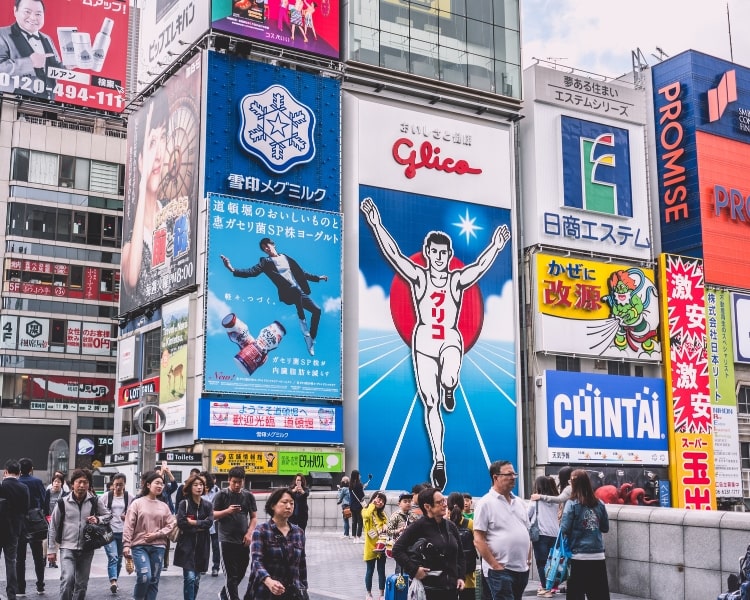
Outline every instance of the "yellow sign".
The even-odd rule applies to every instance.
[[[210,468],[212,473],[225,474],[233,467],[239,466],[244,468],[247,475],[260,474],[278,474],[278,452],[273,451],[259,450],[250,451],[235,449],[210,450]]]

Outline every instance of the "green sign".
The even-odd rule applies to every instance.
[[[278,473],[281,475],[293,475],[300,473],[307,475],[311,472],[343,472],[343,452],[339,451],[323,452],[287,452],[281,451],[279,455]]]

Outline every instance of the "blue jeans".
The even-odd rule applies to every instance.
[[[740,587],[741,600],[748,600],[750,596],[748,592],[748,588],[750,587],[750,581],[745,581],[747,582],[742,583]]]
[[[372,582],[375,569],[377,565],[379,589],[382,595],[385,588],[386,581],[385,568],[387,558],[385,554],[382,554],[377,558],[365,561],[366,565],[365,583],[367,592],[370,593],[372,590]]]
[[[162,568],[165,551],[165,547],[161,546],[139,545],[131,548],[132,555],[135,567],[136,582],[134,588],[133,594],[134,600],[155,600],[158,592],[160,575]]]
[[[122,532],[115,532],[113,541],[105,546],[105,552],[107,556],[108,562],[107,568],[108,572],[109,581],[117,580],[121,571],[123,546],[122,539]]]
[[[492,596],[492,600],[521,600],[525,589],[529,579],[529,571],[519,572],[512,571],[508,569],[498,570],[489,569],[487,580]]]
[[[183,590],[184,600],[194,600],[197,598],[201,576],[200,572],[183,569]]]
[[[541,587],[546,587],[544,572],[549,553],[556,541],[556,537],[541,535],[537,541],[532,542],[535,560],[541,585]]]
[[[349,536],[350,531],[350,527],[349,518],[347,518],[343,517],[344,529],[344,536]]]
[[[62,548],[59,551],[59,560],[61,572],[60,581],[60,600],[77,600],[85,598],[90,574],[92,560],[94,555],[94,550],[85,551]]]

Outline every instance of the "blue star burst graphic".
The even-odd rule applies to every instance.
[[[466,240],[467,246],[470,242],[471,237],[477,238],[476,232],[481,230],[484,228],[476,224],[476,217],[470,217],[468,206],[464,216],[459,216],[459,221],[451,224],[459,228],[459,235],[466,236]]]

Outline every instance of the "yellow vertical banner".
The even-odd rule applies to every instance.
[[[662,316],[661,320],[665,376],[668,399],[670,474],[672,485],[672,503],[674,507],[710,510],[716,508],[716,487],[714,465],[712,412],[708,362],[705,293],[702,260],[664,254],[658,259],[662,291],[661,302]]]

